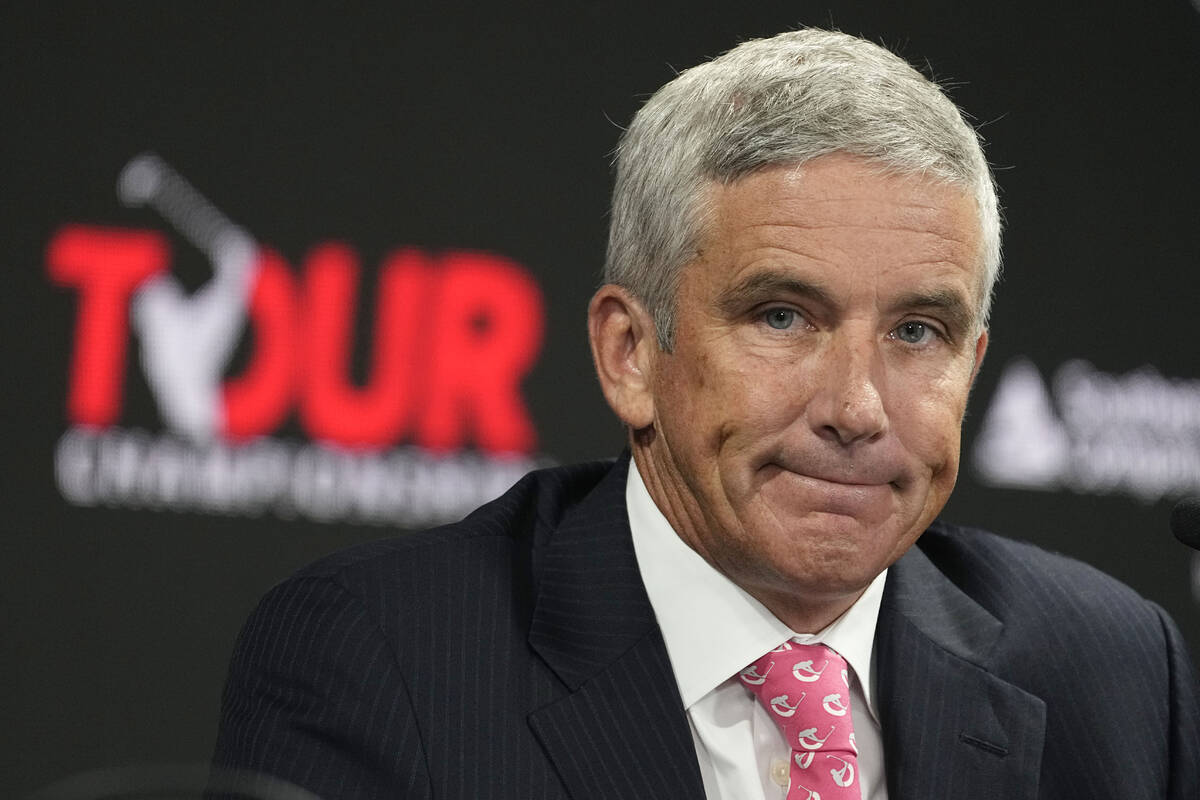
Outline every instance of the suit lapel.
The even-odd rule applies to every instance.
[[[1003,624],[957,588],[918,547],[913,547],[889,572],[876,636],[879,700],[890,800],[923,800],[930,797],[1036,798],[1045,730],[1045,702],[989,672],[989,653],[1003,631]]]
[[[659,629],[637,567],[624,500],[628,458],[622,458],[583,501],[563,518],[534,556],[538,595],[528,641],[567,688],[568,694],[529,715],[528,721],[574,800],[589,798],[703,797],[703,789],[688,725]]]

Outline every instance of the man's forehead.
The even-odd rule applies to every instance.
[[[960,238],[968,232],[973,239],[982,237],[982,219],[974,192],[960,183],[924,172],[899,171],[883,163],[843,153],[833,153],[799,164],[785,164],[766,166],[731,181],[711,181],[705,188],[709,219],[738,204],[744,194],[761,192],[763,184],[769,184],[782,192],[770,208],[781,219],[791,219],[800,224],[819,224],[828,219],[842,217],[850,211],[869,213],[871,209],[886,209],[903,221],[922,226],[948,238]],[[969,209],[969,219],[949,219],[943,212],[950,207]]]
[[[715,183],[708,187],[703,229],[695,261],[718,257],[718,252],[736,245],[729,237],[742,237],[741,245],[753,245],[756,239],[770,241],[774,228],[801,230],[814,247],[810,255],[815,268],[805,278],[809,295],[829,294],[831,287],[822,285],[820,263],[825,256],[819,246],[827,233],[832,238],[839,229],[862,229],[855,237],[869,243],[875,224],[883,231],[911,232],[921,254],[919,260],[929,261],[929,284],[912,293],[912,299],[925,295],[937,305],[949,307],[949,295],[956,293],[946,285],[961,286],[961,281],[947,281],[942,273],[966,276],[974,318],[982,307],[985,253],[981,214],[974,194],[956,183],[919,174],[892,172],[884,165],[843,154],[832,154],[803,164],[769,167],[725,184]],[[788,278],[760,273],[740,290],[783,289]],[[749,265],[728,261],[722,265],[724,281],[735,285],[748,276],[739,273]],[[749,274],[765,272],[758,268]]]

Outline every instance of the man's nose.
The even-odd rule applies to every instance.
[[[809,405],[809,421],[819,436],[847,445],[862,441],[870,441],[880,437],[888,430],[888,420],[881,392],[885,378],[878,343],[867,337],[835,334],[823,356],[820,371],[815,377],[819,384]]]

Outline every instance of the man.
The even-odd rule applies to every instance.
[[[589,332],[601,389],[629,432],[630,453],[613,463],[536,472],[459,524],[349,550],[310,567],[268,594],[242,634],[227,687],[216,764],[270,773],[328,797],[697,798],[1194,798],[1200,795],[1200,705],[1195,677],[1175,627],[1158,608],[1086,566],[987,534],[934,522],[956,482],[961,418],[987,346],[987,317],[1000,254],[996,193],[976,135],[940,90],[883,48],[837,33],[807,30],[749,43],[675,78],[641,109],[620,145],[606,278],[589,306]]]

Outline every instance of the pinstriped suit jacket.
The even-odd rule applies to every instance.
[[[582,465],[532,473],[501,498],[456,525],[359,547],[322,560],[270,591],[247,623],[236,647],[224,698],[215,764],[279,775],[326,798],[701,798],[703,790],[687,723],[662,640],[636,566],[624,504],[627,457],[614,464]],[[978,531],[935,524],[889,573],[877,634],[878,688],[890,796],[896,800],[1019,798],[1200,799],[1200,703],[1196,678],[1178,633],[1163,612],[1124,586],[1084,565]]]

